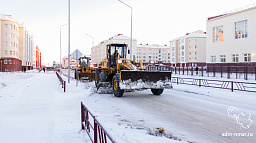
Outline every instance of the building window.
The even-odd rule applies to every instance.
[[[8,24],[5,24],[5,28],[8,28]]]
[[[10,42],[10,47],[12,47],[12,42]]]
[[[244,53],[244,62],[251,62],[251,54],[250,53],[246,53],[245,55]]]
[[[6,56],[8,53],[8,51],[6,50],[4,52]]]
[[[10,29],[12,29],[12,25],[10,23]]]
[[[216,56],[212,56],[210,57],[211,63],[216,63]]]
[[[238,54],[232,54],[232,62],[239,62],[239,59]]]
[[[12,33],[10,33],[10,38],[12,38]]]
[[[181,48],[181,50],[184,50],[184,45],[182,45]]]
[[[184,62],[184,57],[182,57],[181,60],[181,62]]]
[[[7,60],[4,60],[4,64],[7,64]]]
[[[13,51],[13,55],[15,56],[15,51]]]
[[[8,42],[6,40],[4,43],[5,46],[8,46]]]
[[[12,55],[12,51],[10,51],[10,55]]]
[[[223,26],[217,26],[219,27],[214,27],[213,30],[213,42],[216,42],[223,41]]]
[[[181,55],[184,56],[184,51],[183,52],[182,50]]]
[[[195,56],[197,53],[197,51],[195,51]]]
[[[8,71],[8,69],[5,69],[5,71]]]
[[[8,34],[6,32],[5,35],[6,39],[8,36]]]
[[[222,63],[226,62],[226,55],[220,55],[220,62],[224,62]]]
[[[172,47],[172,51],[175,51],[175,47]]]
[[[197,47],[197,45],[195,45],[195,50]]]
[[[235,39],[246,38],[248,37],[247,30],[247,26],[248,28],[247,24],[247,20],[242,21],[236,22],[235,23]]]

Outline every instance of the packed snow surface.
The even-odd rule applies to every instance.
[[[86,133],[81,128],[80,103],[83,102],[88,109],[92,112],[115,141],[119,143],[183,143],[187,142],[204,143],[239,143],[241,142],[252,143],[256,142],[256,109],[256,93],[251,93],[210,88],[200,87],[189,85],[180,85],[173,84],[173,89],[165,89],[162,95],[158,96],[152,94],[150,90],[130,92],[126,92],[123,97],[118,98],[111,94],[99,94],[94,92],[94,82],[84,83],[78,82],[73,79],[68,83],[66,92],[64,94],[55,72],[38,73],[36,70],[26,73],[17,72],[9,73],[0,73],[0,142],[7,143],[80,143],[90,142]],[[164,128],[166,136],[154,136],[158,127]],[[62,76],[67,82],[67,77],[63,75]]]

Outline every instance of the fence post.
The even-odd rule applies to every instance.
[[[193,67],[191,67],[191,74],[193,77]]]
[[[255,74],[254,72],[255,76],[255,81],[256,79],[256,66],[255,69]]]
[[[221,75],[221,79],[223,77],[222,74],[223,73],[222,70],[222,65],[220,68],[221,72],[220,70]]]
[[[188,65],[187,67],[187,76],[188,74]],[[255,73],[255,75],[256,75],[256,74]]]
[[[238,77],[238,70],[236,66],[236,80]]]
[[[81,122],[82,130],[85,130],[85,128],[83,124],[84,120],[84,108],[82,102],[81,103]]]
[[[233,93],[233,80],[231,83],[231,90]]]
[[[175,75],[176,73],[176,65],[175,67]]]
[[[177,78],[177,86],[178,84],[178,76]]]
[[[248,80],[248,67],[245,67],[245,80]]]
[[[204,73],[203,67],[201,67],[202,69],[202,74],[201,74],[203,78],[203,71]]]
[[[66,90],[66,81],[64,81],[64,93]]]
[[[201,79],[199,79],[199,87],[201,87]]]
[[[183,76],[184,74],[184,66],[183,68]]]
[[[179,76],[180,74],[180,66],[179,68]]]
[[[95,120],[95,117],[93,117],[94,119],[94,143],[97,143],[97,131],[98,127],[97,129],[97,124]]]
[[[217,76],[215,74],[215,66],[213,66],[213,77]]]
[[[227,78],[230,79],[230,67],[228,65],[227,70]]]

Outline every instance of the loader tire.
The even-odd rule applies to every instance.
[[[155,95],[159,95],[163,93],[164,89],[151,89],[151,92]]]
[[[103,72],[101,72],[100,75],[100,81],[102,82],[106,82],[106,74]]]
[[[124,93],[124,90],[121,90],[120,87],[120,83],[119,82],[120,78],[120,74],[118,73],[116,73],[113,78],[112,82],[113,88],[113,92],[116,97],[122,97]]]
[[[95,84],[96,88],[99,82],[99,74],[101,73],[97,72],[96,71],[95,80]]]

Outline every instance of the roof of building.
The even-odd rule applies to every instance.
[[[73,56],[77,61],[81,56],[85,55],[83,54],[77,49],[70,55]]]
[[[144,44],[140,44],[136,46],[138,47],[136,48],[170,48],[170,46],[164,45],[153,44],[153,45]]]
[[[256,7],[256,3],[252,3],[254,4],[251,4],[241,7],[235,9],[225,12],[222,13],[216,16],[208,17],[207,21],[208,19],[208,21],[211,20],[227,16],[235,14],[246,11],[253,9],[255,9]]]
[[[175,40],[185,39],[191,37],[206,37],[206,32],[203,32],[202,30],[199,30],[195,31],[191,33],[186,33],[186,35],[176,38],[170,41],[177,41]]]

